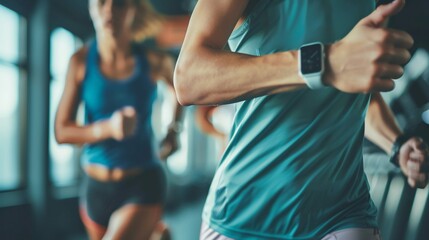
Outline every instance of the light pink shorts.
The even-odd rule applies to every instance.
[[[338,231],[333,232],[327,235],[320,240],[381,240],[381,238],[378,229],[368,228],[349,228],[351,229],[346,229]],[[230,238],[229,238],[218,233],[212,229],[208,227],[204,222],[201,227],[200,240],[235,240]]]

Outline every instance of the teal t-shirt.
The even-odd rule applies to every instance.
[[[363,94],[346,94],[331,88],[312,90],[307,88],[294,91],[251,99],[239,103],[232,130],[230,142],[222,158],[208,195],[203,214],[203,219],[211,228],[228,237],[247,240],[256,239],[320,239],[328,233],[345,228],[357,228],[376,227],[376,209],[370,197],[367,180],[363,170],[362,142],[364,135],[364,120],[370,96]],[[232,51],[254,55],[262,55],[299,48],[303,44],[314,42],[332,43],[344,37],[355,26],[358,21],[372,12],[375,6],[374,0],[250,0],[249,14],[245,23],[232,33],[229,42]]]

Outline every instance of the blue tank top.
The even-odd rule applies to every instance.
[[[230,141],[214,177],[203,212],[203,219],[212,228],[222,234],[234,239],[254,239],[317,240],[331,232],[347,228],[357,228],[376,227],[376,209],[369,195],[368,185],[363,169],[362,143],[364,134],[364,119],[370,96],[363,94],[347,94],[332,88],[313,90],[307,88],[293,91],[251,99],[238,103]],[[251,0],[249,14],[245,22],[230,35],[229,44],[232,51],[253,55],[262,55],[299,48],[303,44],[319,41],[326,43],[331,43],[344,37],[355,25],[361,19],[371,13],[374,8],[375,0]]]
[[[85,120],[86,124],[90,124],[102,120],[110,118],[115,111],[126,106],[132,106],[136,110],[138,118],[136,133],[132,136],[122,141],[117,141],[113,139],[106,140],[93,144],[88,144],[85,146],[82,158],[83,164],[96,164],[104,166],[108,168],[125,168],[148,167],[155,166],[158,162],[153,150],[152,142],[153,138],[153,134],[151,124],[152,105],[156,96],[156,85],[150,80],[150,67],[145,53],[141,47],[133,46],[133,50],[135,61],[134,73],[127,79],[108,79],[101,73],[99,65],[100,59],[96,41],[92,41],[89,46],[86,64],[86,73],[82,85],[82,99],[85,105]]]

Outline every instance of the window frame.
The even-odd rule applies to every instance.
[[[14,10],[3,4],[0,4],[3,7],[14,13],[18,16],[18,57],[16,61],[10,61],[6,60],[0,56],[0,64],[13,67],[18,71],[18,126],[18,155],[17,153],[18,169],[17,174],[19,174],[18,179],[18,184],[15,188],[7,189],[0,189],[0,198],[5,200],[2,205],[10,205],[11,203],[15,204],[15,200],[24,195],[23,192],[27,187],[27,176],[28,174],[26,162],[27,154],[27,108],[28,110],[27,101],[27,97],[28,93],[27,89],[28,83],[28,74],[29,70],[28,65],[28,59],[27,48],[28,44],[27,23],[27,18],[19,12]],[[9,194],[13,192],[13,196]],[[12,199],[9,202],[8,199]]]

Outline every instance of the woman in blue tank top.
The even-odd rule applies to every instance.
[[[156,80],[161,79],[172,87],[173,60],[165,54],[140,48],[135,43],[155,34],[160,25],[160,20],[146,0],[89,0],[89,8],[96,32],[96,39],[79,50],[71,57],[67,77],[67,81],[57,113],[55,125],[56,140],[60,143],[84,144],[82,162],[86,177],[81,200],[81,217],[91,239],[149,239],[155,232],[167,238],[168,232],[161,222],[162,205],[165,198],[166,180],[159,158],[165,159],[177,149],[178,120],[181,114],[181,108],[177,104],[174,120],[170,126],[159,155],[154,152],[152,145],[153,139],[151,123],[152,106],[156,92]],[[85,103],[85,126],[80,126],[75,120],[79,102]]]

